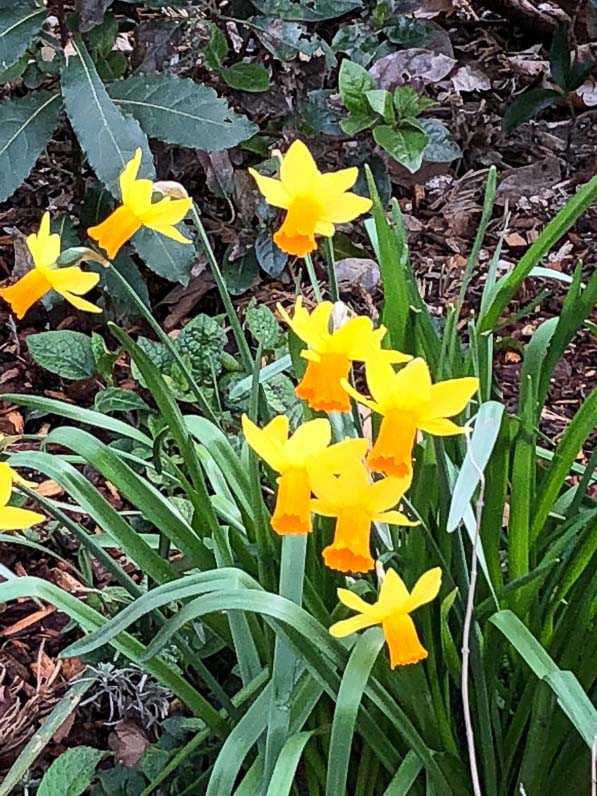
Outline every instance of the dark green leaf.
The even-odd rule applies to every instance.
[[[583,84],[587,79],[595,70],[597,66],[597,62],[586,62],[584,63],[575,63],[572,67],[569,77],[568,90],[573,91]]]
[[[177,281],[184,285],[188,283],[196,256],[196,250],[194,245],[186,245],[166,237],[151,229],[144,227],[133,236],[132,243],[135,249],[152,271],[172,282]]]
[[[394,123],[395,119],[394,105],[391,93],[383,89],[374,89],[366,92],[365,96],[372,110],[383,118],[386,123],[390,125]]]
[[[357,22],[339,27],[332,41],[331,46],[334,52],[342,52],[348,54],[351,60],[365,67],[375,58],[380,47],[379,35],[368,24],[361,22]]]
[[[228,43],[225,35],[219,27],[214,23],[209,23],[210,34],[210,38],[203,50],[206,68],[213,70],[218,70],[221,68],[229,50]]]
[[[230,148],[249,138],[257,132],[257,126],[244,117],[231,110],[225,99],[218,97],[214,89],[174,75],[157,74],[153,75],[136,75],[110,85],[108,90],[116,106],[136,119],[148,135],[171,144],[205,150],[216,151]]]
[[[571,66],[571,51],[570,47],[568,27],[564,24],[560,24],[553,37],[550,52],[550,67],[551,75],[556,84],[564,91],[568,91]]]
[[[118,34],[118,22],[113,14],[107,14],[101,23],[85,34],[84,40],[88,48],[95,53],[101,58],[106,58],[111,52],[116,42]]]
[[[554,90],[550,89],[537,88],[526,92],[516,97],[512,103],[506,109],[503,119],[503,125],[504,131],[508,134],[512,132],[517,126],[531,119],[542,110],[555,104],[561,99],[561,95]]]
[[[0,71],[4,70],[20,59],[27,49],[36,33],[40,30],[43,21],[46,15],[46,9],[38,5],[32,0],[23,0],[13,3],[9,6],[0,8]]]
[[[241,295],[249,289],[257,281],[259,274],[259,265],[254,250],[252,250],[237,260],[231,261],[226,257],[222,270],[222,273],[229,291],[233,295]]]
[[[366,69],[358,64],[348,60],[343,60],[339,72],[339,91],[343,102],[346,108],[353,114],[364,117],[370,117],[370,113],[369,104],[366,96],[366,92],[376,89],[375,81]]]
[[[286,20],[291,20],[313,22],[336,18],[362,7],[362,0],[319,0],[315,3],[310,0],[252,0],[253,4],[264,14]]]
[[[182,355],[188,359],[193,375],[199,382],[212,384],[214,376],[218,375],[222,369],[222,355],[227,339],[224,331],[214,318],[204,314],[199,314],[184,327],[177,338],[176,345]]]
[[[311,32],[302,24],[295,22],[287,22],[277,18],[256,16],[251,20],[252,28],[263,45],[278,59],[285,62],[291,61],[301,53],[310,57],[322,44],[321,39],[315,34]]]
[[[80,746],[68,750],[53,762],[44,776],[37,792],[38,796],[81,796],[91,783],[97,766],[107,753],[103,751],[86,746]]]
[[[260,266],[268,275],[275,278],[284,270],[288,259],[288,255],[280,249],[274,242],[271,234],[267,232],[262,232],[258,237],[255,244],[255,253]]]
[[[80,380],[90,378],[96,371],[95,361],[90,337],[82,333],[68,330],[52,331],[29,335],[27,339],[28,350],[35,362],[48,371],[70,380]]]
[[[462,152],[459,146],[453,139],[449,130],[439,121],[432,119],[422,119],[417,122],[423,129],[428,137],[428,143],[423,153],[423,160],[429,162],[449,162],[462,156]]]
[[[256,305],[255,299],[252,299],[246,311],[246,321],[248,329],[255,340],[261,345],[264,350],[273,349],[280,336],[280,327],[272,311],[265,304]]]
[[[389,126],[383,125],[375,128],[373,132],[374,139],[388,154],[412,173],[416,172],[420,167],[423,159],[423,153],[428,142],[428,138],[425,132],[418,127],[409,124],[403,126],[397,130]]]
[[[262,92],[268,89],[270,85],[270,79],[268,71],[263,65],[255,63],[240,62],[232,66],[223,69],[221,73],[222,77],[228,86],[239,91],[254,92]]]
[[[98,392],[95,397],[94,407],[96,411],[106,414],[139,410],[144,411],[150,411],[150,408],[141,396],[131,390],[115,387],[109,387]]]
[[[70,56],[62,74],[62,84],[65,106],[71,123],[94,171],[116,198],[120,196],[118,179],[126,163],[134,156],[136,149],[140,147],[143,153],[139,176],[154,178],[153,162],[146,137],[137,121],[123,115],[115,106],[106,91],[85,46],[76,38],[73,43],[77,54]]]
[[[0,202],[11,196],[14,192],[28,176],[55,129],[61,104],[59,94],[39,91],[33,94],[14,99],[5,100],[0,105]]]
[[[341,130],[348,135],[355,135],[359,132],[372,126],[375,120],[374,116],[369,112],[365,114],[351,114],[340,122]]]

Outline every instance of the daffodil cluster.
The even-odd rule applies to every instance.
[[[392,350],[382,349],[385,327],[374,328],[371,319],[363,316],[348,317],[330,302],[321,302],[310,313],[299,296],[291,314],[278,306],[281,316],[306,346],[301,355],[308,364],[295,392],[313,411],[349,412],[352,400],[382,417],[374,442],[366,438],[348,438],[332,444],[332,428],[328,418],[317,418],[304,423],[290,436],[288,418],[279,415],[261,430],[247,416],[243,417],[243,428],[248,445],[280,476],[271,524],[278,534],[307,534],[312,530],[312,514],[335,518],[334,538],[321,552],[325,566],[346,574],[367,573],[376,567],[372,548],[372,529],[374,522],[407,527],[417,525],[399,507],[413,480],[413,452],[419,433],[443,436],[460,434],[467,430],[448,419],[461,413],[479,386],[476,378],[461,378],[433,384],[426,361]],[[410,612],[435,598],[441,585],[441,569],[435,568],[422,575],[411,594],[397,573],[390,569],[384,576],[378,601],[371,606],[346,589],[338,589],[339,600],[360,615],[334,624],[329,632],[340,637],[377,623],[381,624],[388,644],[392,668],[422,660],[428,655],[419,639]],[[363,363],[368,395],[356,390],[350,381],[353,363]]]

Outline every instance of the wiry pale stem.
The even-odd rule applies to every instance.
[[[470,651],[469,646],[474,607],[474,601],[478,570],[478,562],[477,547],[484,501],[485,483],[485,477],[482,469],[475,460],[472,451],[469,434],[467,432],[467,451],[472,464],[479,476],[479,494],[476,506],[476,514],[475,531],[472,550],[470,580],[464,621],[462,651],[462,668],[461,683],[463,710],[470,767],[474,796],[482,796],[476,754],[474,733],[471,714],[469,691],[469,671]]]

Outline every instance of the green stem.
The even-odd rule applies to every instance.
[[[310,254],[305,254],[304,260],[309,278],[310,282],[312,286],[316,301],[319,303],[323,302],[322,295],[315,271],[313,261]]]
[[[149,309],[123,275],[113,266],[112,271],[122,287],[160,340],[166,347],[175,360],[188,383],[202,412],[206,418],[219,427],[219,421],[203,395],[201,390],[173,341],[161,328]]]
[[[335,260],[332,237],[324,237],[325,251],[328,273],[329,291],[331,299],[334,303],[339,300],[339,294],[335,266]]]
[[[263,785],[263,794],[267,791],[272,774],[280,753],[288,737],[290,718],[290,703],[294,688],[296,664],[296,655],[290,643],[278,635],[275,643],[272,676],[272,696],[269,715],[266,743]],[[284,535],[282,542],[281,565],[279,588],[279,594],[301,606],[302,602],[307,538],[306,534]]]
[[[250,350],[235,309],[233,305],[221,270],[200,217],[197,206],[194,202],[191,208],[192,220],[199,234],[201,242],[209,262],[213,276],[230,323],[242,363],[247,372],[252,372],[253,363]]]

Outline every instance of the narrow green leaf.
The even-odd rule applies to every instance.
[[[46,14],[46,9],[40,6],[33,0],[21,0],[0,8],[0,72],[5,70],[17,61],[26,51],[35,35],[40,29]]]
[[[562,99],[562,95],[558,92],[552,89],[537,88],[526,91],[519,95],[510,103],[505,111],[502,124],[505,132],[509,134],[517,127],[536,116],[539,112],[555,104]]]
[[[423,767],[417,756],[412,750],[408,752],[392,780],[382,796],[409,796],[412,792],[412,788]]]
[[[289,737],[279,755],[266,795],[267,796],[289,796],[294,783],[298,766],[303,752],[306,745],[316,732],[316,730],[311,730],[297,733]]]

